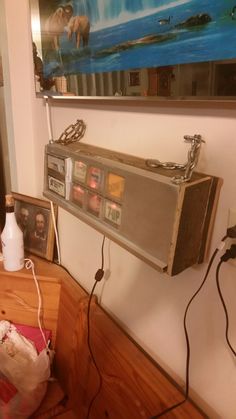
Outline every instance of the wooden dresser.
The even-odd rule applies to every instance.
[[[91,303],[90,321],[91,347],[102,377],[102,387],[92,406],[89,419],[149,419],[166,408],[184,399],[184,394],[173,381],[120,327],[97,303],[95,296]],[[44,326],[52,330],[56,353],[55,360],[55,373],[62,389],[69,401],[62,406],[66,413],[59,417],[86,419],[89,403],[97,391],[99,383],[98,375],[89,352],[87,342],[87,316],[88,296],[84,289],[62,268],[33,256],[36,272],[43,299],[43,318]],[[0,263],[0,318],[10,320],[19,323],[37,326],[37,294],[31,271],[24,269],[15,273],[5,272]],[[192,419],[208,417],[197,407],[190,400],[164,416],[165,418]],[[53,398],[53,388],[42,404],[41,411],[44,403],[48,406]],[[57,417],[51,414],[36,415],[32,417],[44,418]]]

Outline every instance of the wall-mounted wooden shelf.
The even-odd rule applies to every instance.
[[[202,174],[194,174],[190,181],[179,185],[172,183],[171,178],[180,172],[161,169],[151,169],[147,167],[143,159],[80,143],[76,143],[66,146],[55,143],[46,146],[45,155],[45,178],[44,195],[48,198],[80,219],[104,234],[155,268],[171,275],[176,275],[188,267],[203,261],[211,232],[220,183],[218,178]]]

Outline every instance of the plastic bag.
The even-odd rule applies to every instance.
[[[48,349],[44,349],[38,354],[34,344],[19,333],[13,325],[5,321],[0,321],[0,340],[1,338],[0,352],[0,419],[26,419],[38,408],[44,396],[47,389],[47,381],[50,376],[50,366],[51,362],[50,352]]]

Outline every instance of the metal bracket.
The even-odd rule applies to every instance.
[[[186,134],[184,137],[185,142],[190,143],[191,147],[188,153],[188,161],[184,164],[180,164],[173,162],[161,162],[158,160],[150,159],[146,160],[146,165],[151,168],[163,168],[169,170],[173,170],[177,169],[186,171],[183,175],[174,176],[171,180],[173,184],[181,184],[186,182],[190,180],[194,169],[197,164],[200,152],[201,144],[205,142],[199,134],[196,134],[192,136]]]

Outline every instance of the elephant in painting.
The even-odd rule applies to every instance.
[[[73,34],[75,34],[76,40],[76,47],[79,48],[81,43],[81,38],[83,42],[83,47],[87,46],[89,41],[90,26],[90,22],[87,16],[83,15],[78,15],[76,16],[72,16],[67,26],[68,36],[69,39],[72,39]]]
[[[73,15],[73,9],[71,5],[67,5],[65,6],[61,6],[56,9],[55,12],[50,15],[47,20],[45,24],[45,31],[48,36],[52,37],[53,42],[53,46],[55,50],[59,50],[59,36],[64,32],[65,28]]]

